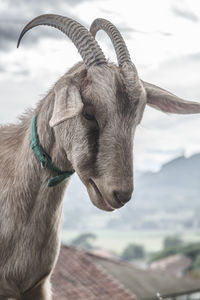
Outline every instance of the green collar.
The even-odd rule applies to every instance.
[[[51,187],[56,185],[60,183],[64,180],[70,176],[75,172],[73,171],[62,171],[57,167],[56,167],[52,161],[50,156],[45,152],[40,143],[37,131],[37,117],[34,115],[32,119],[31,128],[31,147],[37,159],[40,161],[42,168],[47,168],[57,173],[59,175],[58,176],[50,178],[48,181],[48,187]]]

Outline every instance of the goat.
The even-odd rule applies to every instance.
[[[200,113],[200,104],[195,102],[187,102],[156,86],[140,80],[136,68],[132,62],[124,41],[116,27],[108,21],[101,19],[95,20],[91,27],[91,32],[75,21],[69,18],[51,14],[39,16],[26,25],[19,38],[18,45],[26,32],[37,25],[47,25],[55,27],[65,33],[74,43],[83,59],[83,63],[79,63],[73,67],[57,81],[46,97],[40,101],[35,110],[30,111],[22,117],[20,123],[13,125],[5,125],[0,128],[0,208],[0,300],[11,298],[25,300],[48,300],[52,299],[50,288],[50,278],[56,262],[59,251],[62,207],[62,199],[69,180],[62,180],[75,171],[86,187],[91,200],[96,207],[108,211],[112,211],[121,207],[130,200],[133,189],[133,140],[135,131],[142,118],[144,110],[146,104],[165,112],[182,114]],[[111,38],[117,54],[119,66],[107,62],[101,49],[94,37],[96,32],[101,29],[105,30]],[[51,184],[47,185],[48,179],[53,176],[57,176],[50,180]],[[37,140],[35,145],[33,139]]]

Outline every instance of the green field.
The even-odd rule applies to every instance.
[[[162,248],[163,239],[167,236],[175,235],[180,237],[184,242],[195,242],[200,241],[200,231],[186,231],[182,232],[162,231],[120,231],[109,230],[105,231],[95,231],[91,233],[96,234],[97,238],[93,245],[99,247],[119,253],[123,250],[126,245],[130,243],[136,243],[144,246],[147,252],[155,252],[161,250]],[[62,242],[65,244],[69,244],[72,239],[76,237],[80,234],[86,232],[62,230]]]

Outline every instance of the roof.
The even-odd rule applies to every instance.
[[[176,254],[163,259],[158,260],[154,262],[149,265],[150,270],[154,270],[163,272],[167,272],[169,274],[173,274],[180,277],[183,275],[184,275],[185,271],[192,265],[192,260],[188,257],[182,254]]]
[[[185,278],[178,278],[174,276],[167,276],[163,273],[161,277],[157,272],[140,270],[129,263],[121,261],[117,259],[107,258],[105,256],[95,255],[89,252],[72,247],[62,246],[61,249],[59,258],[52,277],[53,291],[55,299],[64,300],[111,300],[133,300],[137,299],[142,300],[149,300],[158,299],[156,295],[159,293],[163,298],[173,296],[184,295],[196,292],[200,292],[200,280],[189,279]]]
[[[174,276],[162,274],[162,276],[158,273],[146,270],[142,270],[128,263],[119,260],[115,260],[107,259],[91,255],[93,261],[100,265],[110,274],[115,278],[122,284],[136,295],[140,299],[158,299],[156,295],[159,293],[163,298],[166,297],[182,295],[189,294],[195,292],[200,292],[200,280],[196,280],[187,278],[179,278]]]
[[[57,264],[53,273],[52,280],[54,299],[65,300],[108,300],[112,299],[117,300],[134,300],[137,298],[124,287],[114,278],[107,273],[100,265],[96,264],[92,261],[90,256],[85,251],[70,247],[62,246],[61,249]]]

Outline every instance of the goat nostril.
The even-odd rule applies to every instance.
[[[114,191],[113,193],[116,200],[121,203],[124,204],[128,202],[131,198],[132,192],[126,192]]]

